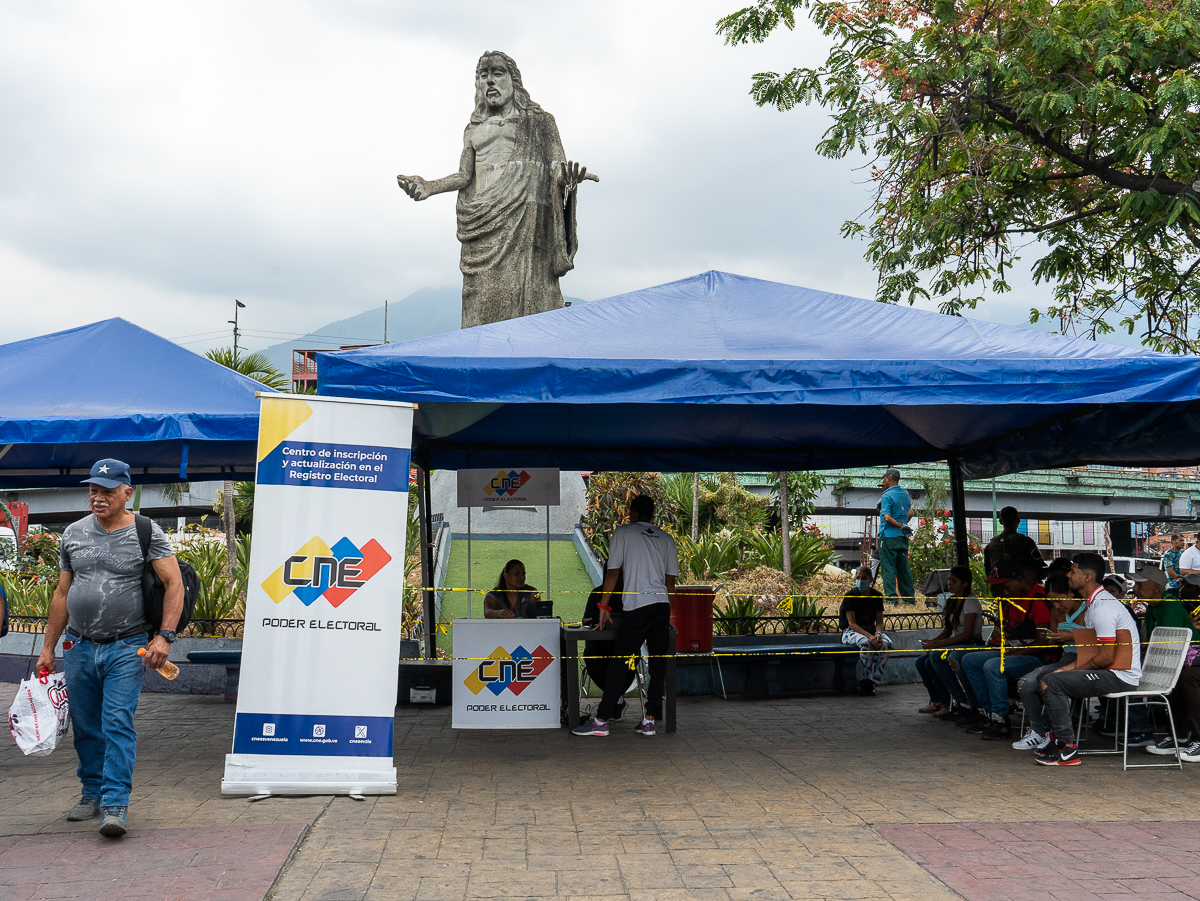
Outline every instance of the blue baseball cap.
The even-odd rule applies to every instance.
[[[108,489],[114,489],[121,485],[132,485],[129,465],[113,458],[106,458],[95,463],[90,470],[90,477],[82,481],[81,484],[95,484]]]

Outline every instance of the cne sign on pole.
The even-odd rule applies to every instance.
[[[227,756],[221,792],[238,795],[337,793],[378,794],[397,792],[392,755],[401,623],[412,422],[412,405],[291,395],[262,395],[252,542],[238,700],[232,753]]]
[[[517,468],[459,470],[457,474],[457,507],[497,508],[519,506],[557,506],[560,502],[560,471],[556,468]]]

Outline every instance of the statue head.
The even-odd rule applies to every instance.
[[[476,70],[475,108],[470,121],[477,124],[490,116],[498,115],[511,98],[513,108],[519,111],[535,110],[540,111],[541,107],[533,101],[523,85],[520,72],[515,62],[507,54],[497,51],[487,51],[480,57]]]

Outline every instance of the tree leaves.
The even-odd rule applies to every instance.
[[[830,108],[833,120],[815,149],[824,156],[843,157],[855,151],[874,153],[874,201],[863,222],[847,222],[841,234],[868,238],[866,258],[879,272],[878,299],[889,303],[935,298],[943,312],[957,314],[1008,288],[1004,273],[1024,253],[1034,254],[1033,277],[1053,285],[1053,301],[1030,318],[1052,317],[1064,333],[1097,336],[1119,323],[1153,349],[1193,352],[1197,338],[1191,315],[1200,295],[1200,197],[1195,186],[1200,166],[1200,0],[812,0],[804,5],[811,19],[834,43],[823,65],[755,74],[750,87],[754,102],[783,110],[815,102]],[[792,29],[801,0],[761,0],[719,21],[718,30],[730,44],[761,42],[781,26]]]

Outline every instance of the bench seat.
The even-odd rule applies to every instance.
[[[224,696],[225,702],[234,702],[237,698],[240,676],[240,664],[242,653],[240,649],[226,649],[224,650],[202,650],[187,652],[187,658],[190,663],[214,665],[223,665],[226,670],[226,678]]]
[[[835,692],[843,694],[853,690],[856,685],[856,668],[858,655],[856,650],[839,642],[778,641],[755,644],[714,644],[714,654],[726,665],[744,664],[748,669],[746,687],[747,694],[758,697],[776,697],[796,688],[789,689],[782,668],[805,665],[820,661],[833,663],[833,688]]]

